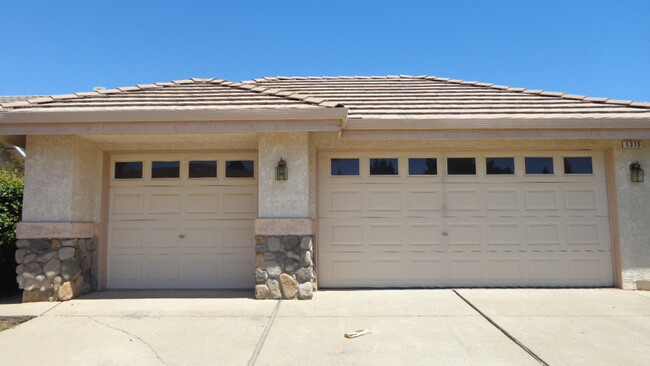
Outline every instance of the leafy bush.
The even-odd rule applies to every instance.
[[[15,235],[16,223],[20,220],[22,208],[24,160],[14,159],[12,161],[0,166],[0,296],[12,295],[19,292],[16,280],[15,243],[16,240]]]

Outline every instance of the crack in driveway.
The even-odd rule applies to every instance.
[[[102,322],[94,318],[90,317],[87,317],[91,320],[97,323],[106,327],[123,333],[131,337],[135,338],[148,347],[159,361],[164,365],[168,365],[160,356],[150,343],[149,343],[140,337],[134,334],[128,332],[120,328],[118,328]]]

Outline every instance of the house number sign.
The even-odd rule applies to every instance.
[[[627,141],[623,141],[622,146],[625,149],[639,149],[643,148],[643,146],[642,141],[638,140],[625,140]]]

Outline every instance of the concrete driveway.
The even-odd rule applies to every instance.
[[[64,303],[0,304],[0,316],[19,315],[34,315],[38,317],[13,329],[0,332],[0,365],[356,365],[648,365],[650,361],[650,293],[604,289],[464,289],[460,290],[391,290],[319,291],[312,301],[257,301],[249,298],[250,292],[190,291],[102,292]],[[372,334],[351,340],[343,337],[345,332],[363,328],[371,329]]]

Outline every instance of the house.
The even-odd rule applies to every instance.
[[[17,230],[18,282],[24,290],[24,301],[65,300],[94,289],[254,288],[256,298],[311,298],[317,288],[449,287],[643,287],[650,278],[650,189],[639,177],[650,162],[650,104],[509,87],[428,76],[347,77],[272,77],[237,83],[218,79],[193,79],[33,99],[3,104],[0,110],[0,136],[26,136],[25,212]]]

